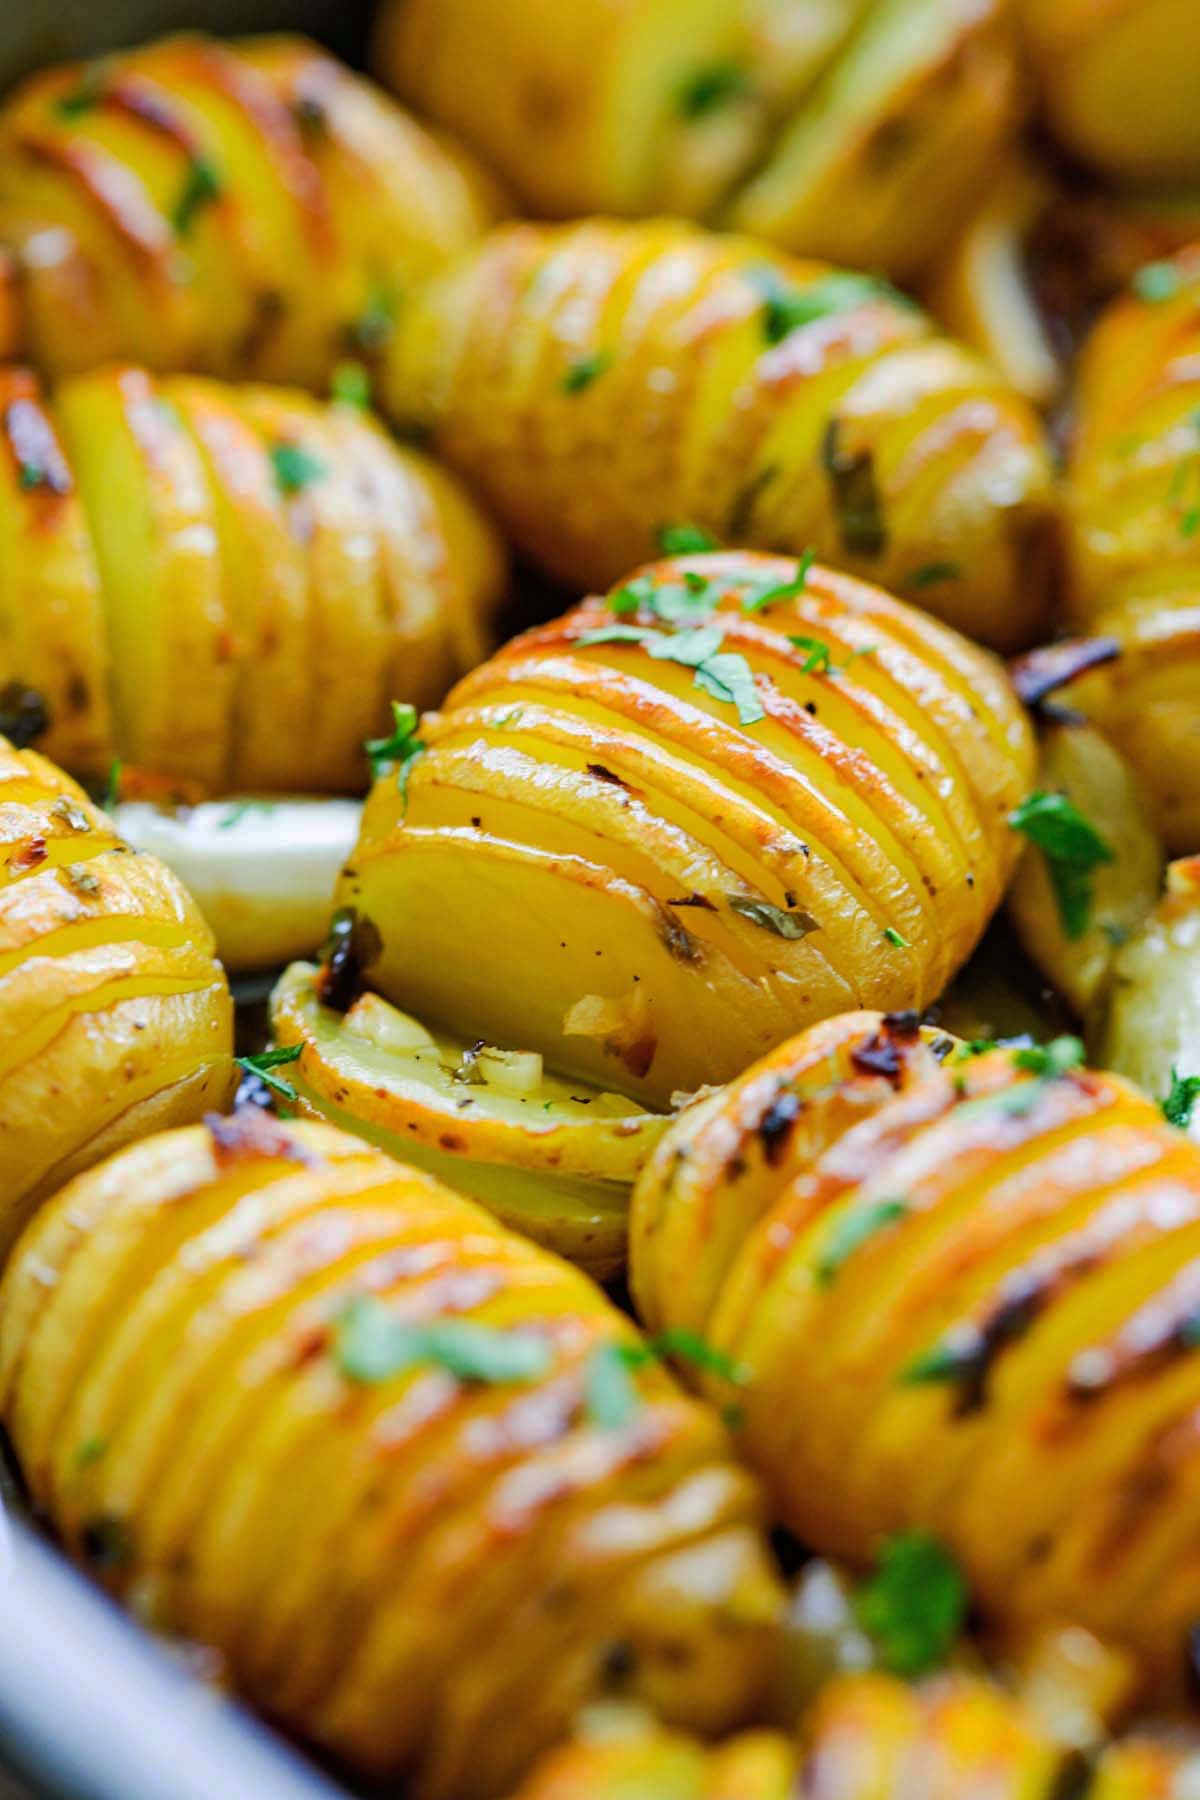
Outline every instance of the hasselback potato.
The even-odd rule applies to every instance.
[[[1200,174],[1200,121],[1195,102],[1200,80],[1200,19],[1191,0],[1019,0],[1019,10],[1042,90],[1042,100],[1050,126],[1070,152],[1108,174],[1139,180],[1196,179]]]
[[[634,1194],[631,1259],[635,1300],[648,1329],[694,1329],[744,1370],[745,1450],[767,1479],[776,1507],[806,1543],[861,1563],[882,1535],[907,1528],[932,1532],[960,1562],[986,1615],[1012,1628],[1067,1619],[1132,1652],[1160,1692],[1182,1692],[1194,1655],[1200,1593],[1194,1498],[1200,1470],[1192,1427],[1199,1385],[1200,1151],[1122,1078],[1083,1070],[1074,1039],[1027,1050],[962,1046],[907,1017],[858,1012],[816,1027],[689,1112],[663,1138]]]
[[[250,1109],[137,1145],[70,1186],[35,1220],[0,1287],[0,1410],[28,1486],[73,1553],[157,1625],[219,1650],[236,1685],[267,1712],[365,1775],[410,1777],[414,1795],[503,1794],[535,1754],[564,1734],[580,1701],[612,1690],[646,1700],[666,1718],[704,1732],[736,1726],[756,1701],[770,1660],[781,1597],[761,1538],[753,1482],[733,1464],[718,1415],[684,1396],[597,1287],[426,1176],[323,1126],[281,1123]]]
[[[785,248],[909,276],[921,268],[972,204],[994,154],[1018,123],[1021,95],[1009,0],[852,0],[813,6],[758,0],[577,0],[548,10],[536,0],[388,0],[376,29],[376,63],[382,75],[419,109],[455,129],[510,181],[532,212],[554,218],[593,213],[723,218]]]
[[[486,185],[463,154],[435,138],[337,60],[300,38],[250,39],[228,45],[188,34],[85,64],[64,65],[32,76],[0,109],[0,245],[7,249],[7,274],[0,270],[0,355],[24,356],[55,376],[126,357],[151,367],[324,386],[338,358],[376,352],[409,283],[476,236],[494,210]]]
[[[145,1132],[193,1119],[223,1103],[231,1088],[232,1010],[225,978],[214,957],[211,932],[181,885],[157,859],[133,853],[78,787],[45,759],[0,742],[0,1261],[38,1202],[75,1172]]]
[[[504,561],[494,534],[454,481],[418,452],[395,444],[356,406],[322,404],[292,390],[227,386],[200,378],[157,378],[140,368],[118,366],[65,381],[50,398],[22,367],[0,368],[0,682],[42,694],[51,720],[46,748],[82,774],[106,772],[114,756],[208,790],[361,788],[368,774],[361,743],[373,726],[383,727],[392,695],[428,704],[485,651],[488,610],[503,586]]]
[[[1072,600],[1077,618],[1097,634],[1117,640],[1121,658],[1072,690],[1071,698],[1111,734],[1142,777],[1171,848],[1187,852],[1200,846],[1200,739],[1194,725],[1200,698],[1200,273],[1200,249],[1142,269],[1131,293],[1104,317],[1085,350],[1080,370],[1076,432],[1070,468],[1069,505]]]
[[[793,560],[732,553],[670,559],[514,642],[455,688],[442,712],[427,716],[401,768],[384,771],[367,802],[361,837],[337,890],[356,973],[390,1000],[465,1040],[540,1053],[551,1069],[662,1108],[675,1092],[729,1077],[800,1025],[858,1003],[927,1006],[974,945],[999,898],[1018,846],[1007,817],[1029,789],[1033,761],[1028,725],[1002,670],[983,652],[872,586]]]
[[[385,411],[430,432],[435,446],[475,483],[528,554],[578,587],[609,583],[654,552],[662,526],[691,521],[723,541],[797,554],[807,548],[912,598],[984,641],[1006,648],[1028,640],[1044,622],[1051,487],[1043,434],[1029,407],[970,353],[939,337],[926,315],[878,280],[784,258],[747,239],[710,234],[673,222],[626,225],[594,220],[564,227],[515,226],[500,229],[426,286],[403,315],[381,383]]]
[[[942,1677],[915,1689],[884,1675],[853,1675],[831,1682],[806,1718],[798,1747],[779,1734],[748,1734],[710,1751],[692,1739],[619,1719],[549,1755],[520,1790],[515,1800],[794,1800],[886,1800],[909,1795],[925,1800],[1061,1800],[1066,1793],[1080,1800],[1189,1800],[1200,1765],[1179,1745],[1134,1739],[1107,1747],[1095,1759],[1084,1760],[1054,1741],[1019,1698],[980,1678]]]

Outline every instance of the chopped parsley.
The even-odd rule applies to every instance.
[[[927,563],[915,570],[902,581],[901,585],[908,589],[920,591],[943,583],[962,579],[964,571],[960,564],[948,561]]]
[[[270,455],[278,487],[285,496],[294,497],[326,474],[325,466],[315,457],[298,444],[284,441],[272,446]]]
[[[271,1093],[289,1103],[297,1101],[297,1092],[290,1082],[275,1073],[276,1069],[297,1062],[302,1054],[302,1044],[287,1046],[269,1049],[256,1055],[243,1056],[235,1059],[237,1064],[246,1074],[258,1077]]]
[[[765,717],[752,669],[741,653],[720,651],[723,633],[719,625],[693,627],[669,634],[631,625],[613,624],[585,631],[575,641],[581,647],[613,643],[641,645],[655,660],[675,662],[694,670],[695,685],[719,700],[734,706],[742,725],[754,724]],[[630,590],[622,590],[612,598],[625,606],[621,596]],[[655,601],[656,608],[662,604],[661,593]]]
[[[1073,942],[1082,937],[1090,926],[1094,898],[1092,876],[1097,867],[1114,862],[1114,853],[1103,837],[1065,794],[1036,791],[1009,817],[1010,826],[1027,837],[1044,855],[1064,934]]]
[[[104,1456],[108,1447],[107,1440],[98,1436],[92,1436],[81,1442],[76,1453],[76,1468],[82,1471],[92,1466]]]
[[[218,201],[222,197],[223,187],[221,177],[213,163],[203,155],[195,154],[190,159],[183,186],[172,210],[171,221],[176,234],[185,237],[204,208]]]
[[[1171,1073],[1171,1089],[1160,1105],[1164,1118],[1171,1124],[1185,1130],[1190,1126],[1196,1103],[1200,1096],[1200,1075],[1181,1076],[1177,1068],[1173,1067]]]
[[[371,377],[362,362],[347,359],[338,363],[334,370],[331,385],[331,396],[336,403],[359,411],[370,410],[372,395]]]
[[[991,1115],[1022,1117],[1032,1112],[1047,1088],[1082,1065],[1085,1047],[1077,1037],[1063,1036],[1044,1046],[1028,1045],[1016,1047],[1012,1052],[1013,1068],[1035,1075],[1036,1079],[968,1100],[958,1107],[954,1117],[961,1121]],[[968,1046],[968,1054],[985,1054],[995,1046],[983,1042],[978,1047]]]
[[[114,759],[110,765],[106,785],[99,803],[104,812],[110,812],[121,802],[123,766],[119,759]]]
[[[814,1267],[814,1274],[819,1287],[829,1288],[847,1261],[872,1237],[907,1216],[908,1206],[904,1200],[894,1198],[858,1204],[839,1214],[826,1235]]]
[[[583,391],[589,387],[612,366],[614,360],[613,351],[602,349],[581,357],[571,363],[562,378],[562,388],[568,394],[575,394]]]
[[[540,1334],[516,1329],[501,1329],[463,1320],[441,1320],[415,1324],[397,1318],[379,1299],[361,1296],[350,1303],[337,1319],[333,1351],[336,1365],[345,1379],[361,1385],[377,1385],[420,1366],[440,1367],[462,1381],[491,1385],[522,1384],[537,1380],[550,1369],[553,1359],[551,1347]]]
[[[1044,1045],[1029,1045],[1016,1048],[1012,1055],[1013,1067],[1045,1079],[1057,1078],[1081,1066],[1084,1059],[1084,1045],[1078,1037],[1063,1035]]]
[[[883,929],[883,936],[894,948],[912,949],[912,944],[894,927],[889,925]]]
[[[801,556],[795,577],[782,582],[769,581],[762,585],[751,587],[742,598],[741,604],[744,611],[749,613],[760,612],[776,604],[799,597],[805,590],[809,574],[815,561],[815,551],[808,547]]]
[[[390,337],[394,329],[397,309],[395,296],[388,287],[378,282],[370,291],[364,308],[350,326],[348,335],[355,345],[366,353],[378,352]]]
[[[62,119],[71,121],[83,117],[99,105],[102,100],[110,71],[110,59],[102,58],[84,65],[77,84],[54,103],[54,111]]]
[[[828,674],[833,671],[832,654],[828,645],[820,640],[802,635],[793,635],[788,638],[794,646],[807,652],[802,668],[804,673],[813,673]]]
[[[807,912],[800,910],[785,910],[765,901],[742,895],[731,895],[728,901],[731,910],[755,924],[786,940],[798,941],[820,929],[816,920]]]
[[[870,558],[880,557],[887,547],[888,538],[881,496],[876,479],[873,451],[868,447],[850,452],[843,443],[841,421],[835,418],[829,421],[822,441],[821,462],[830,486],[843,547],[849,554]]]
[[[858,1624],[875,1645],[886,1671],[897,1676],[916,1680],[943,1664],[965,1622],[968,1604],[968,1589],[956,1562],[933,1536],[914,1530],[895,1535],[883,1543],[874,1573],[858,1587],[851,1604]]]
[[[709,1373],[732,1385],[741,1386],[748,1381],[748,1372],[726,1353],[717,1349],[689,1328],[669,1328],[657,1336],[634,1343],[611,1343],[600,1347],[590,1356],[584,1375],[584,1409],[590,1422],[603,1430],[622,1430],[634,1421],[643,1403],[633,1377],[635,1371],[668,1359],[687,1363],[700,1372]]]
[[[1176,297],[1182,286],[1181,272],[1170,261],[1156,261],[1141,267],[1133,277],[1133,289],[1138,298],[1149,304],[1162,304]]]
[[[806,287],[796,288],[778,271],[767,264],[753,271],[752,278],[763,300],[763,330],[769,344],[777,345],[799,328],[821,319],[850,310],[874,300],[901,298],[888,283],[876,277],[849,272],[834,271]]]
[[[417,734],[419,719],[417,709],[412,704],[392,701],[393,731],[388,738],[366,740],[364,750],[370,762],[374,779],[378,778],[397,768],[400,792],[406,795],[408,779],[412,763],[425,752],[426,746]]]
[[[702,119],[744,97],[750,92],[752,86],[748,72],[742,65],[731,59],[710,64],[694,70],[679,87],[677,101],[678,109],[683,117],[690,120]]]
[[[717,541],[703,528],[690,522],[665,525],[658,532],[658,546],[665,556],[679,556],[709,552],[718,549]]]
[[[696,668],[695,684],[718,700],[735,706],[740,724],[749,725],[761,721],[766,715],[759,696],[753,672],[744,656],[738,653],[725,652],[710,657]]]

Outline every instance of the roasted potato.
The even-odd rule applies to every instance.
[[[18,279],[2,283],[0,355],[23,356],[56,377],[118,359],[135,359],[159,371],[184,370],[324,387],[341,356],[376,353],[408,284],[471,241],[495,212],[494,195],[465,155],[427,132],[367,83],[303,38],[251,39],[229,45],[188,34],[86,64],[57,66],[32,77],[0,108],[0,242]]]
[[[960,1045],[907,1017],[857,1013],[816,1026],[688,1113],[665,1134],[634,1191],[630,1253],[634,1301],[649,1330],[694,1331],[742,1372],[743,1450],[767,1480],[774,1508],[807,1545],[861,1565],[883,1536],[913,1530],[931,1534],[961,1566],[984,1618],[1016,1630],[1071,1620],[1130,1654],[1156,1699],[1185,1693],[1200,1602],[1200,1566],[1190,1556],[1200,1464],[1190,1426],[1200,1375],[1195,1327],[1200,1240],[1200,1151],[1126,1080],[1082,1069],[1076,1039],[1017,1050]]]
[[[212,936],[189,896],[158,859],[133,852],[75,784],[44,758],[0,740],[0,1184],[0,1261],[39,1202],[75,1173],[145,1132],[191,1120],[224,1103],[232,1086],[232,1008],[225,978],[214,957]]]
[[[924,266],[950,226],[967,213],[995,151],[1014,131],[1020,115],[1017,45],[1009,0],[684,0],[576,0],[549,10],[535,0],[389,0],[377,27],[375,63],[384,77],[418,108],[462,134],[540,216],[568,218],[588,213],[724,218],[784,248],[909,276]]]
[[[1044,804],[1017,815],[1029,836],[1008,897],[1008,909],[1026,952],[1079,1018],[1086,1018],[1104,996],[1120,947],[1151,913],[1161,890],[1166,859],[1141,785],[1118,750],[1086,722],[1070,718],[1050,724],[1042,734],[1037,787]]]
[[[1046,629],[1048,536],[1054,505],[1043,431],[1025,402],[969,353],[937,336],[926,315],[879,281],[773,255],[760,245],[667,222],[627,225],[593,221],[562,227],[504,227],[424,289],[402,319],[380,390],[393,417],[426,430],[446,458],[475,484],[528,554],[577,587],[606,585],[655,551],[660,528],[687,520],[726,542],[799,554],[807,548],[911,598],[985,642],[1015,648]]]
[[[733,1728],[758,1701],[775,1642],[781,1595],[761,1536],[755,1485],[734,1463],[718,1415],[684,1396],[597,1287],[426,1176],[324,1126],[280,1123],[253,1109],[143,1142],[67,1188],[29,1229],[0,1289],[0,1412],[31,1492],[73,1554],[156,1625],[219,1651],[235,1685],[271,1715],[367,1777],[409,1777],[413,1795],[473,1800],[506,1792],[537,1752],[564,1734],[580,1702],[614,1690],[649,1703],[666,1719],[703,1732]]]
[[[912,280],[926,269],[943,246],[947,232],[968,218],[1003,146],[1015,133],[1023,108],[1014,25],[1008,0],[873,0],[842,50],[799,104],[761,168],[731,201],[726,216],[734,227],[797,254],[886,271],[898,280]]]
[[[1200,1115],[1194,1110],[1200,1075],[1200,857],[1177,861],[1168,868],[1164,898],[1116,954],[1108,1002],[1094,1035],[1097,1059],[1167,1103],[1176,1123],[1190,1127],[1200,1137]]]
[[[982,1678],[948,1677],[913,1688],[883,1675],[855,1675],[833,1681],[807,1717],[798,1747],[779,1734],[748,1734],[712,1751],[680,1734],[667,1733],[645,1721],[603,1718],[572,1743],[547,1757],[521,1789],[515,1800],[788,1800],[801,1793],[809,1800],[884,1800],[910,1795],[924,1800],[1059,1800],[1064,1792],[1089,1800],[1189,1800],[1200,1765],[1182,1745],[1133,1739],[1110,1746],[1086,1763],[1045,1732],[1021,1700]]]
[[[1200,21],[1191,0],[1019,0],[1019,9],[1041,86],[1044,110],[1053,131],[1073,154],[1110,175],[1142,181],[1200,177],[1200,120],[1195,103],[1200,81]]]
[[[1200,425],[1200,249],[1143,269],[1131,293],[1105,316],[1086,348],[1079,379],[1078,420],[1069,481],[1070,569],[1074,615],[1096,633],[1117,640],[1122,656],[1073,689],[1071,699],[1109,733],[1141,776],[1170,849],[1184,853],[1200,846]]]
[[[784,559],[732,553],[671,559],[519,639],[456,687],[443,712],[427,716],[412,755],[377,781],[336,900],[351,921],[350,959],[372,989],[461,1039],[538,1052],[552,1070],[663,1109],[675,1093],[728,1077],[801,1025],[866,997],[893,1007],[928,1005],[970,951],[999,899],[1019,845],[1006,821],[1032,780],[1031,732],[1002,670],[983,653],[914,610],[853,579]]]
[[[629,1199],[632,1183],[667,1122],[618,1095],[546,1074],[540,1053],[495,1049],[473,1037],[456,1040],[433,1032],[374,993],[364,993],[343,1013],[321,1003],[322,973],[309,963],[287,969],[272,997],[271,1018],[276,1046],[302,1053],[282,1071],[301,1111],[364,1136],[378,1147],[435,1175],[485,1205],[502,1223],[569,1258],[600,1280],[618,1275],[625,1265]]]
[[[49,399],[25,369],[0,369],[0,682],[43,693],[51,725],[45,746],[82,774],[103,774],[115,757],[210,791],[361,789],[368,775],[362,739],[385,721],[390,696],[428,705],[483,654],[490,610],[504,586],[504,558],[494,533],[452,479],[420,453],[391,442],[368,414],[347,404],[324,405],[291,390],[227,386],[199,378],[156,378],[144,370],[120,366],[67,380]]]

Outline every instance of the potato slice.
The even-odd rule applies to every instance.
[[[314,965],[298,963],[286,971],[272,998],[272,1025],[278,1043],[303,1045],[300,1061],[281,1070],[306,1108],[479,1200],[504,1223],[578,1263],[598,1278],[611,1278],[624,1266],[629,1191],[668,1121],[614,1094],[546,1074],[536,1053],[516,1055],[434,1032],[373,994],[364,995],[344,1016],[319,1003]]]
[[[1152,1095],[1164,1100],[1171,1092],[1173,1075],[1200,1076],[1200,857],[1178,860],[1168,867],[1165,894],[1150,916],[1115,957],[1108,1006],[1094,1033],[1096,1060],[1132,1079]],[[1200,1107],[1188,1124],[1193,1136],[1200,1139]]]
[[[1103,996],[1120,946],[1151,912],[1160,891],[1165,857],[1141,784],[1120,753],[1100,732],[1086,723],[1073,721],[1049,725],[1042,738],[1038,790],[1066,795],[1108,848],[1113,860],[1097,865],[1087,876],[1093,894],[1084,929],[1073,936],[1067,928],[1044,853],[1030,844],[1020,861],[1008,899],[1009,911],[1026,952],[1079,1016],[1086,1016]]]

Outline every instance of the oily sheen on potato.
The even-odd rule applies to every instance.
[[[324,387],[340,358],[376,355],[407,284],[473,240],[493,213],[490,189],[463,154],[429,132],[331,56],[300,37],[257,38],[226,43],[187,33],[89,63],[47,68],[28,79],[0,107],[0,240],[9,261],[0,275],[0,354],[25,357],[54,376],[77,372],[116,359],[135,359],[157,370],[182,370]]]
[[[49,762],[0,738],[0,1260],[37,1204],[70,1176],[139,1134],[191,1120],[224,1103],[232,1084],[232,1005],[208,927],[180,883],[156,858],[133,852],[79,788]]]
[[[407,1780],[421,1800],[500,1796],[570,1725],[578,1706],[615,1688],[701,1733],[735,1727],[761,1701],[782,1597],[760,1533],[755,1484],[734,1462],[718,1414],[684,1395],[597,1287],[425,1175],[325,1126],[279,1123],[252,1109],[142,1142],[67,1188],[31,1227],[0,1290],[0,1411],[30,1490],[73,1554],[156,1625],[219,1651],[232,1682],[267,1713],[363,1776]]]
[[[0,686],[27,687],[43,697],[49,721],[45,747],[81,774],[106,774],[114,757],[205,791],[360,789],[368,778],[362,738],[383,725],[393,694],[427,705],[485,652],[489,613],[505,583],[500,541],[456,482],[420,453],[396,444],[357,406],[319,403],[295,391],[182,377],[159,379],[143,369],[119,365],[66,381],[50,396],[26,368],[0,366]]]
[[[421,1019],[468,1040],[541,1053],[549,1068],[662,1108],[675,1092],[729,1077],[802,1025],[863,1001],[894,1007],[929,1005],[973,946],[998,901],[1018,847],[1006,821],[1033,777],[1029,727],[1002,670],[984,653],[918,612],[855,580],[787,559],[721,553],[669,560],[514,642],[467,678],[421,727],[421,749],[377,780],[339,890],[366,983]]]
[[[1147,265],[1135,279],[1134,290],[1106,313],[1084,349],[1078,379],[1077,424],[1069,472],[1068,505],[1070,598],[1078,621],[1120,645],[1121,657],[1072,689],[1072,699],[1108,731],[1141,778],[1170,848],[1186,854],[1200,845],[1200,739],[1194,725],[1200,698],[1200,303],[1200,250],[1188,250],[1173,260]]]
[[[814,1027],[691,1111],[664,1136],[633,1196],[631,1266],[638,1313],[651,1331],[687,1326],[745,1371],[743,1448],[766,1479],[775,1509],[809,1546],[862,1564],[887,1533],[928,1531],[956,1557],[986,1618],[1019,1632],[1067,1619],[1130,1653],[1150,1694],[1185,1693],[1200,1602],[1200,1572],[1191,1553],[1200,1467],[1192,1425],[1200,1384],[1195,1322],[1200,1301],[1200,1150],[1123,1078],[1084,1069],[1077,1040],[1013,1049],[962,1045],[907,1016],[855,1013]]]
[[[730,545],[817,555],[911,598],[985,643],[1009,649],[1047,631],[1048,549],[1055,504],[1044,432],[1032,409],[986,363],[940,334],[921,309],[877,278],[786,257],[749,238],[719,235],[673,221],[626,224],[588,219],[568,226],[502,226],[428,282],[402,314],[381,375],[381,400],[391,417],[428,432],[439,451],[472,482],[525,552],[575,588],[606,585],[654,553],[662,526],[689,520]]]

